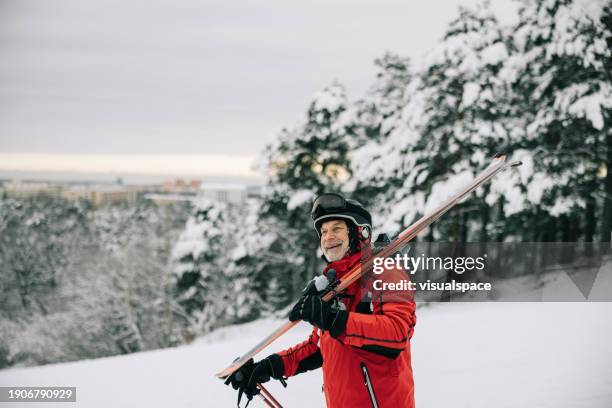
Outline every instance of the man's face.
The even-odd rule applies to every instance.
[[[331,262],[342,259],[347,252],[349,247],[349,231],[346,222],[341,220],[331,220],[333,221],[328,221],[322,224],[321,229],[321,240],[320,244],[323,252],[327,259]]]

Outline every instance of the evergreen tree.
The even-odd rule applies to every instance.
[[[344,89],[340,84],[335,83],[315,95],[314,99],[309,105],[306,122],[292,130],[283,130],[276,141],[265,148],[261,168],[270,175],[264,197],[261,216],[265,219],[277,220],[275,224],[278,249],[288,261],[282,276],[278,276],[281,286],[290,287],[289,298],[295,298],[301,290],[308,279],[318,273],[320,264],[317,254],[318,250],[318,237],[313,230],[309,214],[311,201],[314,196],[323,192],[339,191],[343,182],[349,178],[349,163],[347,155],[350,145],[346,127],[342,122],[342,114],[347,110],[347,101]]]
[[[269,248],[274,238],[270,235],[268,227],[259,217],[261,203],[259,199],[249,199],[244,205],[236,209],[236,214],[231,218],[235,221],[231,224],[232,236],[237,237],[237,245],[230,254],[228,265],[228,282],[231,287],[227,301],[229,310],[228,317],[229,321],[241,322],[251,320],[260,316],[265,304],[265,298],[264,294],[267,286],[266,277],[269,272],[270,261],[269,256]]]
[[[220,203],[211,201],[200,197],[195,204],[195,208],[192,217],[188,219],[186,226],[174,247],[172,255],[175,262],[173,271],[175,279],[176,299],[182,310],[180,312],[191,334],[199,334],[207,332],[216,326],[224,315],[224,302],[227,298],[225,292],[228,287],[225,281],[226,277],[224,271],[227,267],[226,261],[226,254],[232,250],[231,242],[226,231],[226,206]]]
[[[425,107],[426,120],[421,129],[421,136],[415,148],[419,156],[409,177],[414,183],[413,189],[425,193],[424,213],[432,209],[456,189],[467,182],[489,163],[490,159],[501,149],[508,148],[509,131],[501,119],[507,116],[507,105],[496,75],[508,55],[502,28],[485,4],[474,10],[460,8],[459,17],[450,24],[442,41],[427,57],[421,75],[423,91],[427,96]],[[487,222],[488,208],[482,208],[484,190],[473,195],[459,207],[455,208],[455,216],[440,220],[434,227],[440,234],[454,241],[464,241],[471,236],[476,237],[475,231],[467,231],[469,217],[480,218],[479,222]]]
[[[272,313],[277,312],[281,309],[289,304],[287,300],[292,301],[295,299],[289,299],[288,294],[288,287],[281,285],[281,279],[277,276],[272,276],[267,285],[265,294],[266,302],[264,308],[268,313]]]
[[[612,107],[611,54],[609,45],[612,40],[612,29],[610,21],[610,2],[605,0],[543,0],[524,2],[520,10],[520,21],[513,34],[518,51],[508,62],[515,92],[523,97],[524,114],[527,119],[525,145],[533,154],[534,175],[542,174],[530,182],[543,191],[533,216],[536,222],[533,227],[541,232],[537,239],[554,240],[575,240],[580,233],[588,241],[594,240],[598,212],[604,221],[601,225],[600,236],[603,241],[610,241],[610,231],[612,182],[609,170],[611,143],[610,111]],[[583,232],[575,230],[571,232],[571,224],[581,224]]]
[[[182,205],[160,207],[149,201],[113,204],[93,209],[87,202],[69,202],[59,199],[38,197],[34,199],[0,201],[1,238],[5,244],[0,247],[3,272],[0,276],[2,292],[2,315],[0,319],[0,349],[4,350],[3,364],[18,365],[42,364],[106,356],[173,345],[174,320],[169,311],[171,305],[166,281],[170,244],[178,235],[177,226],[184,222]],[[9,269],[13,267],[21,269],[25,264],[29,269],[28,279]],[[28,297],[24,308],[19,282],[30,282],[24,292]]]
[[[0,298],[1,311],[5,317],[13,319],[38,313],[46,314],[56,305],[53,297],[54,291],[60,283],[72,257],[79,248],[80,239],[87,229],[86,220],[87,206],[82,203],[72,203],[47,197],[38,197],[21,200],[8,199],[0,201],[0,263],[2,270],[0,274],[0,287],[2,291]]]
[[[170,286],[166,269],[169,262],[172,244],[177,238],[180,225],[184,220],[185,209],[180,205],[160,206],[149,200],[139,200],[134,203],[118,203],[96,209],[94,216],[94,221],[96,228],[95,245],[100,252],[96,256],[101,260],[92,266],[85,266],[96,276],[98,295],[95,300],[105,303],[104,312],[100,313],[104,321],[105,332],[109,334],[119,352],[126,353],[171,345],[176,343],[173,333],[176,327],[169,312],[171,305]],[[88,293],[87,287],[91,282],[81,282],[83,287],[78,292]],[[99,309],[97,305],[91,307],[95,310]],[[74,279],[80,282],[80,276]]]
[[[350,131],[356,136],[351,139],[351,167],[353,178],[344,188],[356,199],[368,206],[377,206],[377,198],[401,186],[398,179],[386,177],[385,169],[388,163],[384,160],[387,150],[385,144],[390,136],[399,127],[402,110],[406,104],[407,92],[407,87],[412,78],[408,59],[387,52],[383,57],[375,60],[375,64],[377,68],[376,78],[364,97],[347,110],[348,114],[344,122],[350,125]]]
[[[503,82],[496,77],[509,53],[504,32],[486,5],[473,10],[460,8],[459,16],[449,26],[443,39],[428,55],[405,87],[403,105],[395,125],[386,140],[374,150],[374,159],[368,167],[377,171],[365,175],[357,174],[364,184],[389,187],[374,207],[381,221],[381,228],[392,233],[396,233],[430,210],[487,164],[499,149],[513,145],[511,131],[515,125],[508,120],[510,108]],[[462,205],[463,213],[459,220],[462,238],[485,238],[490,208],[481,204],[488,190],[483,190]],[[459,230],[456,219],[445,219],[437,223],[429,236],[430,240],[434,230],[439,230],[441,236],[458,238],[455,232]],[[467,234],[468,215],[479,220],[485,227]]]

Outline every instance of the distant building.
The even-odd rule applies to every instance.
[[[65,189],[62,195],[65,199],[69,200],[88,199],[94,206],[98,206],[116,202],[135,202],[141,190],[141,188],[118,185],[77,185],[68,187]]]
[[[247,197],[250,198],[261,198],[262,196],[262,187],[260,186],[254,186],[252,185],[247,187]]]
[[[181,179],[176,179],[174,180],[167,180],[163,182],[162,186],[162,190],[166,193],[179,193],[196,194],[200,187],[201,181],[195,179],[188,181]]]
[[[200,195],[201,196],[213,201],[235,204],[241,204],[247,199],[247,193],[246,186],[242,185],[226,184],[216,184],[206,183],[201,186]]]
[[[39,182],[11,181],[3,183],[2,188],[3,192],[9,197],[14,198],[24,198],[41,196],[45,196],[58,198],[62,196],[63,186],[55,183]]]
[[[8,181],[0,186],[0,192],[9,197],[20,198],[42,196],[61,198],[71,201],[82,199],[90,201],[95,207],[116,202],[134,202],[141,196],[160,204],[165,204],[177,201],[191,201],[199,195],[213,201],[239,205],[244,203],[248,198],[261,197],[261,187],[236,184],[204,183],[198,180],[189,180],[177,179],[165,181],[161,186],[129,186],[122,183],[110,184],[66,184],[43,182],[15,181]]]
[[[199,190],[202,181],[193,179],[188,181],[181,179],[175,179],[173,180],[166,180],[162,183],[161,188],[154,192],[150,192],[144,195],[144,198],[155,202],[162,205],[178,201],[192,201],[196,196]]]
[[[249,198],[257,198],[261,197],[261,187],[257,186],[250,186],[235,184],[225,184],[203,183],[200,187],[198,194],[184,193],[172,193],[168,192],[158,193],[146,193],[143,198],[154,201],[159,204],[167,204],[171,202],[182,201],[192,201],[197,197],[203,197],[212,201],[237,205],[241,205]]]
[[[89,200],[94,206],[98,206],[110,203],[123,201],[132,202],[136,200],[143,189],[135,186],[129,186],[108,184],[65,184],[42,182],[18,181],[9,181],[2,185],[1,189],[6,196],[13,198],[24,198],[44,196],[56,198],[63,198],[70,201],[75,201],[81,199]]]
[[[222,202],[233,204],[243,204],[248,198],[261,196],[260,188],[256,186],[249,186],[237,184],[225,184],[203,183],[200,188],[200,195],[213,201]]]
[[[178,194],[173,194],[151,193],[146,193],[143,197],[148,200],[154,201],[157,205],[165,205],[169,204],[173,202],[187,202],[192,201],[195,196],[194,195]]]

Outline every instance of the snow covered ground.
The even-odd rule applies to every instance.
[[[611,407],[612,400],[612,303],[456,303],[436,304],[419,308],[417,325],[413,342],[413,359],[418,407]],[[194,407],[235,406],[236,393],[212,375],[282,322],[266,318],[256,322],[225,328],[184,347],[78,362],[23,369],[0,370],[0,386],[77,386],[77,407]],[[286,407],[303,407],[324,406],[320,370],[289,379],[288,388],[284,389],[276,382],[268,387]],[[309,334],[309,325],[301,324],[285,335],[270,351],[301,341]],[[71,404],[0,403],[1,407],[66,407]],[[264,406],[257,398],[251,406]]]

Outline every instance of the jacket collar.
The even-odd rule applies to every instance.
[[[344,275],[355,265],[361,260],[362,252],[358,250],[357,252],[350,254],[345,255],[345,257],[339,260],[330,263],[324,268],[323,274],[327,276],[327,272],[331,269],[334,269],[336,272],[336,278],[340,278]]]

